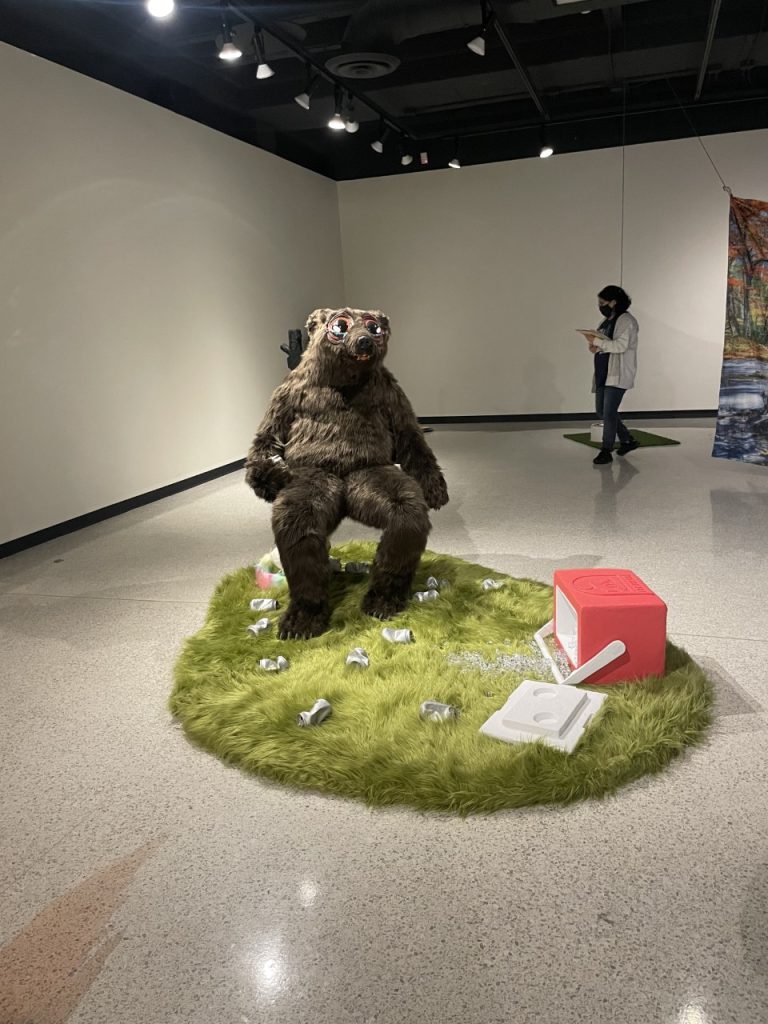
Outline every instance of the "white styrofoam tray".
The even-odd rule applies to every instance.
[[[574,750],[588,725],[608,695],[573,688],[553,683],[525,680],[509,697],[503,706],[481,726],[480,731],[487,736],[507,742],[532,742],[538,740],[569,753]]]

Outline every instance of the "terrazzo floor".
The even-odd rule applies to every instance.
[[[763,1024],[768,1018],[768,640],[766,605],[768,471],[710,458],[712,428],[672,425],[661,431],[682,441],[681,447],[638,451],[608,467],[594,468],[591,450],[562,439],[567,428],[498,431],[439,429],[430,437],[448,476],[452,502],[435,516],[430,546],[507,572],[550,581],[555,568],[618,565],[632,568],[668,601],[670,636],[708,669],[718,689],[718,716],[709,741],[662,775],[628,787],[610,800],[460,820],[397,809],[371,811],[356,803],[285,789],[245,776],[190,746],[165,709],[172,665],[182,639],[200,626],[212,587],[226,571],[254,560],[272,546],[268,507],[252,498],[238,473],[0,562],[0,719],[0,1024],[332,1024],[587,1022],[596,1024]],[[337,532],[338,540],[374,535],[350,522]]]

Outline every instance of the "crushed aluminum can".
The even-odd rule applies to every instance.
[[[426,586],[428,590],[437,590],[439,591],[448,588],[450,585],[450,581],[443,579],[439,579],[431,575],[426,582]]]
[[[440,595],[437,589],[429,589],[429,590],[415,593],[414,597],[418,602],[423,603],[433,601],[438,599]]]
[[[279,656],[276,660],[265,658],[260,660],[259,666],[266,671],[273,672],[285,671],[290,666],[288,661],[284,656]]]
[[[338,573],[342,572],[342,566],[340,560],[336,558],[332,557],[329,560],[329,570],[333,573]]]
[[[300,712],[297,716],[297,725],[300,727],[307,727],[320,724],[326,720],[332,713],[332,708],[329,702],[324,699],[318,699],[310,710]]]
[[[443,721],[456,720],[460,715],[460,710],[455,706],[439,702],[432,700],[428,700],[421,704],[420,709],[420,716],[423,720],[436,721]]]
[[[348,562],[345,566],[345,572],[349,574],[358,575],[366,575],[370,573],[370,563],[362,562]]]
[[[384,639],[390,642],[395,643],[407,644],[413,642],[413,632],[409,629],[395,629],[390,627],[382,629],[382,635]]]
[[[261,618],[255,623],[248,626],[247,630],[255,636],[257,636],[269,629],[271,624],[269,618]]]
[[[369,668],[369,658],[367,652],[363,649],[358,647],[354,649],[346,656],[346,665],[358,665],[363,668]]]
[[[252,599],[249,606],[251,611],[256,612],[277,610],[279,607],[278,601],[274,599],[269,599],[264,598],[260,599]]]
[[[484,591],[499,590],[504,586],[504,581],[500,580],[490,579],[490,578],[482,581],[482,588]]]

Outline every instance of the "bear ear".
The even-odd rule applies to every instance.
[[[320,308],[311,313],[306,323],[306,329],[311,338],[319,326],[324,325],[328,320],[333,310],[325,308]]]

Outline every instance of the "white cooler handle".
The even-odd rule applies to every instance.
[[[576,685],[586,681],[592,675],[614,661],[626,652],[626,646],[621,640],[613,640],[595,655],[568,675],[564,677],[544,640],[554,632],[554,619],[550,619],[540,630],[535,633],[535,640],[541,652],[550,664],[551,670],[558,684],[571,685]]]

